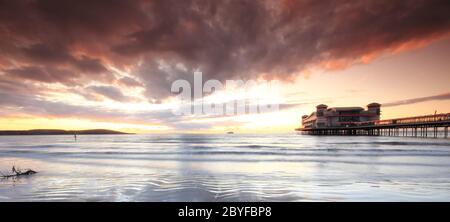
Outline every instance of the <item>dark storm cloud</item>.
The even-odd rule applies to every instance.
[[[396,101],[382,104],[383,107],[391,107],[405,105],[413,104],[422,102],[440,100],[450,100],[450,93],[445,93],[443,94],[442,94],[431,96],[415,98],[403,100]]]
[[[445,0],[422,0],[400,1],[382,0],[350,1],[285,0],[281,1],[227,0],[221,1],[199,0],[157,0],[153,1],[135,0],[128,1],[120,0],[15,0],[0,0],[0,73],[5,80],[2,87],[7,88],[6,84],[18,84],[24,80],[49,83],[61,83],[66,86],[87,85],[91,79],[106,85],[117,83],[121,86],[145,87],[144,95],[151,101],[158,101],[171,95],[170,86],[175,79],[186,79],[191,81],[193,71],[202,71],[205,79],[249,79],[257,77],[273,78],[287,80],[312,66],[322,66],[326,68],[337,68],[373,57],[383,51],[415,46],[415,42],[428,42],[447,35],[450,29],[450,2]],[[127,100],[115,91],[96,90],[104,96],[114,97],[120,101]],[[130,79],[117,77],[110,67],[129,71]]]
[[[143,84],[139,82],[135,79],[128,77],[123,77],[119,79],[118,78],[117,83],[123,86],[130,87],[142,87],[143,85]]]
[[[16,57],[7,57],[14,60],[18,64],[10,68],[4,68],[0,70],[12,78],[31,80],[41,82],[53,83],[57,82],[62,83],[67,85],[71,85],[75,83],[77,79],[83,78],[96,79],[100,79],[104,81],[109,80],[113,77],[108,71],[99,59],[91,58],[84,55],[78,58],[71,55],[66,48],[49,45],[39,44],[35,44],[30,46],[17,48]]]
[[[414,47],[414,41],[433,39],[448,33],[450,25],[450,4],[446,1],[182,1],[154,1],[149,7],[148,27],[129,35],[125,42],[112,48],[115,52],[124,55],[146,55],[144,62],[154,63],[159,58],[170,65],[183,64],[189,73],[196,69],[202,71],[206,78],[212,78],[221,80],[235,78],[246,79],[262,75],[271,78],[287,79],[311,65],[323,64],[326,68],[339,68],[354,60],[364,60],[386,49],[394,49],[405,43],[410,43],[409,47]],[[162,73],[155,66],[146,72],[147,77],[143,81],[150,86],[154,82],[171,82],[171,76]],[[150,90],[159,91],[150,93],[159,96],[167,95],[168,83],[160,90],[152,86]]]
[[[47,70],[52,70],[56,73],[41,72],[42,76],[35,74],[33,79],[38,81],[42,77],[43,81],[48,80],[48,76],[60,75],[57,82],[67,84],[66,80],[71,84],[76,80],[92,79],[109,82],[114,78],[108,71],[105,66],[106,61],[115,58],[107,53],[108,49],[113,42],[129,29],[133,31],[133,26],[141,21],[139,16],[138,5],[127,1],[118,1],[114,0],[108,1],[64,1],[42,0],[33,1],[21,0],[16,1],[0,0],[0,57],[0,68],[3,72],[7,69],[22,69],[22,66],[32,66]],[[55,72],[66,70],[65,74]]]
[[[85,89],[88,91],[92,91],[97,94],[105,97],[112,100],[120,102],[131,102],[136,100],[135,98],[124,95],[121,90],[115,87],[109,86],[90,86]]]
[[[71,84],[76,77],[70,70],[54,68],[55,67],[48,67],[26,66],[21,66],[23,67],[2,70],[8,78],[13,79],[20,80],[18,81],[25,80],[30,80],[34,81],[50,83],[59,82],[63,82],[66,84]]]
[[[75,59],[73,62],[74,66],[80,71],[86,73],[103,73],[107,71],[108,70],[104,67],[99,59],[96,59],[90,58],[86,56],[82,56],[82,58],[80,59]]]
[[[57,45],[47,45],[39,43],[40,44],[34,44],[27,47],[18,47],[19,53],[21,53],[25,59],[29,61],[33,61],[41,63],[50,64],[55,64],[66,63],[70,61],[75,59],[69,54],[65,48]]]

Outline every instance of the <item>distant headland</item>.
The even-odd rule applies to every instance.
[[[102,129],[79,130],[70,130],[48,129],[34,129],[32,130],[0,130],[0,135],[98,135],[119,134],[130,134],[118,131]]]

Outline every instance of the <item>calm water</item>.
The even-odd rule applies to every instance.
[[[149,135],[79,136],[75,143],[73,136],[0,136],[0,172],[10,171],[12,165],[37,170],[38,174],[14,180],[0,180],[0,201],[450,201],[450,140],[440,139],[424,139],[385,137],[319,137],[292,134],[280,135]]]

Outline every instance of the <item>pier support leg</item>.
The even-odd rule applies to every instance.
[[[448,126],[446,126],[444,130],[444,137],[447,138],[448,138]]]

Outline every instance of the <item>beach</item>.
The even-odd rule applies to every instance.
[[[352,136],[313,136],[291,133],[285,134],[171,135],[79,135],[76,142],[71,135],[13,136],[0,136],[0,171],[9,172],[12,166],[33,169],[37,174],[11,179],[0,179],[0,202],[19,201],[147,201],[153,202],[194,201],[388,201],[450,201],[450,139]]]

